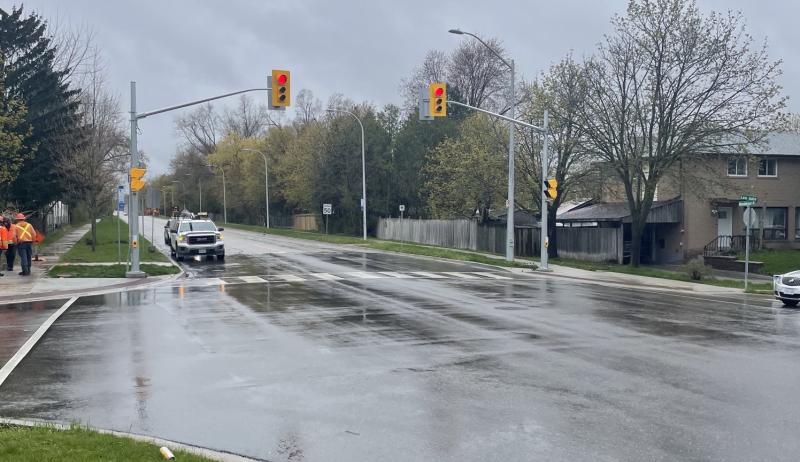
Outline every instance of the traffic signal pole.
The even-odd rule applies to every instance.
[[[271,88],[257,88],[242,90],[171,106],[147,112],[137,113],[136,104],[136,82],[132,81],[130,85],[131,90],[130,131],[130,168],[140,168],[140,162],[137,143],[138,121],[147,117],[228,97],[250,92],[261,91],[271,91]],[[127,278],[141,278],[147,275],[140,270],[139,237],[139,208],[138,204],[139,192],[130,190],[129,211],[128,223],[129,222],[130,267],[126,274]]]

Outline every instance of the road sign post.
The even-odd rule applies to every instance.
[[[332,213],[332,204],[326,203],[327,204],[323,204],[323,214],[325,217],[325,230],[326,236],[328,233],[328,221],[329,217]]]
[[[403,219],[403,215],[405,210],[405,206],[404,204],[400,204],[399,207],[401,221]]]

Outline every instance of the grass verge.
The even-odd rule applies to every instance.
[[[118,262],[117,223],[119,222],[122,248],[122,259],[127,261],[128,241],[127,243],[128,224],[115,217],[104,217],[97,225],[97,239],[95,250],[91,251],[91,230],[83,237],[68,251],[61,257],[60,262],[79,263]],[[145,250],[151,245],[149,241],[143,238],[139,244],[141,250],[140,257],[142,262],[165,262],[169,261],[165,255],[160,252],[149,252]]]
[[[156,461],[163,460],[156,445],[99,433],[78,427],[63,430],[48,426],[34,427],[0,426],[0,460],[23,462],[54,461],[67,462],[104,461]],[[209,462],[211,459],[181,451],[173,451],[177,460],[191,462]]]
[[[750,261],[756,261],[764,263],[760,274],[770,275],[786,273],[792,271],[800,270],[800,250],[761,250],[750,253]],[[736,257],[743,260],[745,256],[743,252]]]
[[[57,265],[50,269],[49,273],[49,277],[75,278],[125,278],[126,264],[109,266],[105,265],[85,266]],[[167,266],[147,264],[140,264],[140,270],[151,276],[169,275],[178,273],[180,270],[173,265]]]
[[[673,280],[711,285],[719,287],[734,288],[744,289],[744,282],[739,280],[725,279],[705,279],[700,281],[692,280],[687,274],[655,268],[641,267],[632,267],[628,265],[618,265],[607,263],[598,263],[579,260],[557,258],[549,260],[554,264],[592,271],[603,271]],[[772,283],[758,283],[750,282],[748,285],[748,293],[772,293]]]
[[[287,237],[312,240],[336,244],[351,244],[379,250],[464,261],[507,267],[535,267],[534,263],[507,262],[502,258],[498,258],[485,254],[438,247],[379,240],[370,238],[366,241],[359,237],[339,235],[279,228],[273,228],[267,229],[261,226],[234,224],[228,223],[225,227]]]

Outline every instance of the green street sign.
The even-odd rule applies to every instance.
[[[752,195],[741,195],[739,201],[742,202],[749,202],[756,203],[757,201],[758,200],[756,196]]]
[[[756,202],[746,201],[739,201],[739,204],[738,202],[739,207],[750,207],[756,204],[754,203]]]

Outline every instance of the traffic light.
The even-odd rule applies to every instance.
[[[447,114],[447,98],[446,83],[433,83],[429,85],[429,115],[435,117],[445,117]]]
[[[290,72],[286,70],[272,70],[271,89],[271,96],[270,105],[273,107],[290,107]]]
[[[556,199],[557,195],[557,187],[558,183],[556,179],[548,179],[544,181],[544,192],[547,198],[551,200]]]
[[[144,188],[145,184],[143,178],[147,170],[143,168],[131,168],[129,173],[130,175],[130,186],[131,192],[137,192]]]

